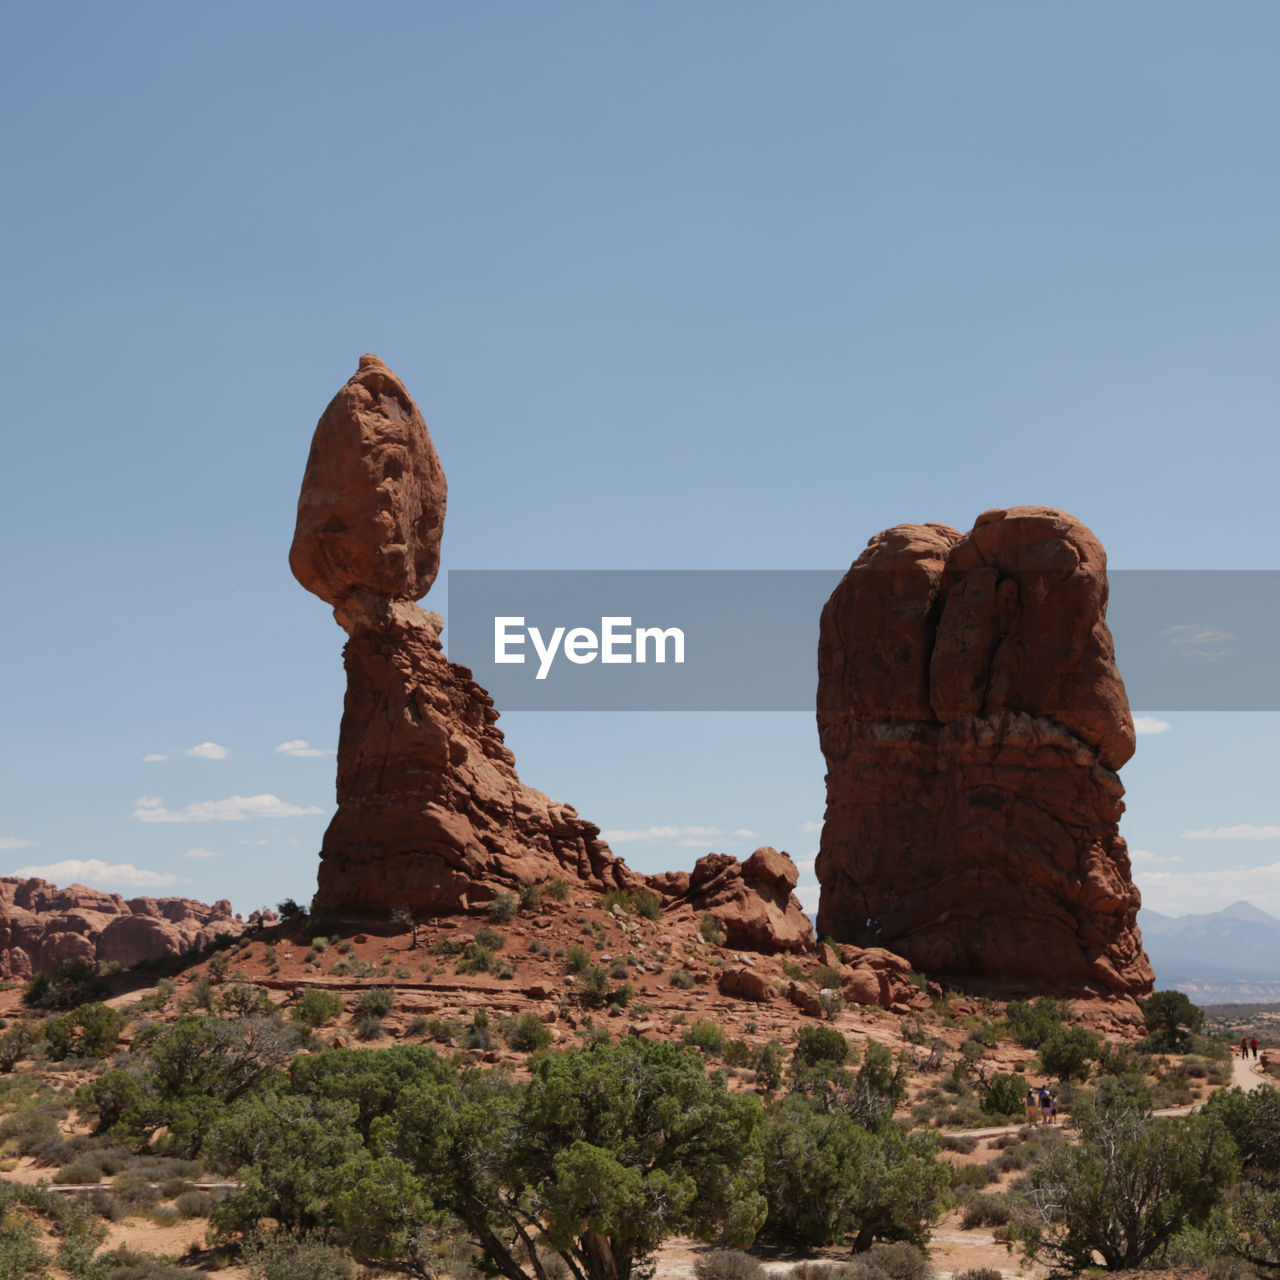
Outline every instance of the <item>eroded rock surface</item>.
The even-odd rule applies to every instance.
[[[368,354],[318,422],[304,478],[290,563],[301,584],[328,602],[349,637],[343,653],[348,682],[338,750],[337,811],[323,839],[318,895],[325,908],[338,914],[380,916],[404,906],[422,918],[483,908],[499,894],[558,877],[599,890],[643,885],[599,838],[599,828],[519,781],[491,699],[465,668],[447,661],[438,638],[442,620],[413,603],[428,591],[437,570],[445,503],[445,479],[423,418],[399,379],[376,357]]]
[[[817,724],[828,767],[828,804],[816,870],[822,889],[817,923],[820,936],[893,951],[933,978],[997,995],[1046,993],[1129,1004],[1151,992],[1153,977],[1136,924],[1139,897],[1117,824],[1124,807],[1117,770],[1134,752],[1134,728],[1106,622],[1106,553],[1087,527],[1063,512],[1040,506],[985,512],[967,535],[940,524],[898,526],[874,537],[822,611]]]
[[[200,951],[221,936],[237,937],[261,918],[257,912],[246,922],[233,917],[230,903],[223,899],[211,905],[184,898],[125,898],[78,885],[61,888],[36,878],[26,879],[0,878],[0,978],[23,979],[37,973],[56,974],[64,962],[115,963],[127,969],[141,962]]]
[[[814,943],[811,925],[793,891],[798,881],[798,869],[787,854],[766,846],[759,848],[743,862],[730,855],[714,852],[699,859],[691,873],[671,872],[649,877],[649,882],[672,911],[687,908],[698,916],[713,915],[725,934],[725,947],[771,953],[812,951]]]

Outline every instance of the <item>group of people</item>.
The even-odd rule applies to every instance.
[[[1029,1087],[1025,1099],[1028,1124],[1057,1124],[1058,1101],[1047,1085],[1043,1085],[1038,1088]]]
[[[1252,1053],[1252,1057],[1256,1060],[1259,1055],[1259,1044],[1256,1036],[1251,1038],[1243,1037],[1240,1042],[1240,1050],[1242,1059],[1247,1060],[1250,1056],[1250,1050]]]

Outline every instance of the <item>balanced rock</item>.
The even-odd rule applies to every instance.
[[[360,358],[358,371],[335,396],[316,426],[299,499],[296,529],[290,553],[290,567],[302,586],[337,607],[353,592],[415,601],[427,593],[438,572],[446,499],[446,480],[424,419],[399,379],[373,354]]]
[[[1134,728],[1106,620],[1106,553],[1091,532],[1075,518],[1047,507],[986,511],[968,535],[939,524],[898,526],[874,537],[840,583],[822,613],[819,648],[818,727],[828,770],[827,810],[816,867],[821,887],[818,934],[869,948],[887,948],[933,978],[987,994],[1015,997],[1040,993],[1126,1005],[1129,1018],[1154,982],[1135,921],[1140,900],[1117,824],[1124,808],[1118,770],[1134,751]],[[864,999],[871,987],[870,974],[850,983]]]
[[[142,962],[199,952],[220,937],[237,937],[256,922],[236,920],[226,899],[211,905],[184,898],[128,898],[76,885],[61,889],[40,879],[0,878],[0,978],[25,979],[39,972],[54,976],[64,963],[114,963],[125,969]]]
[[[384,917],[401,906],[422,917],[480,910],[500,894],[559,877],[596,889],[643,887],[644,880],[615,858],[594,824],[519,781],[491,699],[466,669],[447,660],[439,640],[442,620],[413,603],[428,590],[437,570],[445,503],[445,479],[422,416],[400,381],[374,356],[368,355],[319,420],[303,481],[290,565],[302,585],[328,602],[349,637],[344,650],[347,690],[338,748],[337,809],[323,840],[317,897],[326,909],[344,916]]]

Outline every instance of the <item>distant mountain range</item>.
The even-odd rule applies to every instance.
[[[1145,948],[1154,968],[1157,988],[1184,990],[1197,1004],[1280,1002],[1280,919],[1245,901],[1238,901],[1218,912],[1172,917],[1144,908],[1138,918]]]

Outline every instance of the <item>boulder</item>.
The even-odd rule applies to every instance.
[[[712,914],[725,933],[725,946],[735,949],[769,953],[802,953],[814,950],[812,927],[793,891],[798,879],[798,870],[788,854],[762,846],[743,862],[730,855],[711,852],[698,860],[692,873],[648,877],[648,885],[661,895],[669,909],[687,906],[695,915]]]

